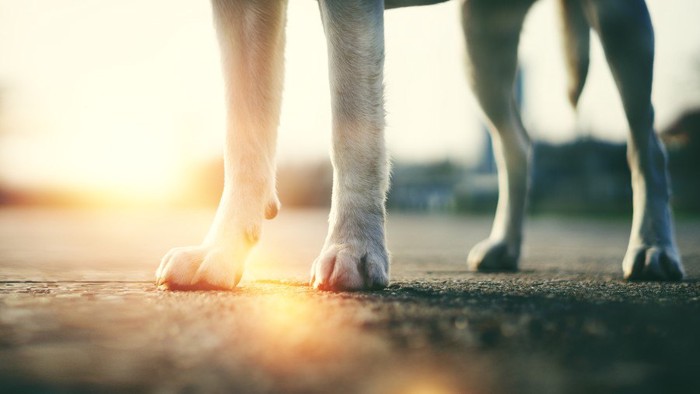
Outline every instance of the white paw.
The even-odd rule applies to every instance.
[[[644,245],[632,246],[628,249],[623,261],[623,270],[625,279],[632,280],[673,281],[677,281],[682,280],[685,275],[683,267],[679,256],[674,247],[667,247]]]
[[[473,271],[480,271],[484,272],[497,271],[517,271],[519,258],[519,246],[509,247],[505,241],[487,239],[482,241],[472,248],[468,256],[467,263],[469,269]]]
[[[318,258],[314,262],[312,267],[310,284],[316,289],[341,291],[346,290],[359,290],[378,289],[386,287],[389,281],[389,265],[388,254],[385,248],[379,245],[372,245],[358,246],[350,243],[342,244],[335,243],[325,247]]]
[[[243,272],[243,261],[237,259],[235,253],[220,247],[210,247],[196,246],[175,248],[171,250],[164,256],[156,273],[156,283],[161,289],[178,290],[229,290],[234,288],[240,280]]]

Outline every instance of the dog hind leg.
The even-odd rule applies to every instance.
[[[286,19],[286,1],[256,1],[212,0],[212,7],[222,55],[224,80],[226,84],[227,118],[226,148],[224,153],[225,175],[224,189],[214,221],[206,238],[200,246],[176,248],[165,255],[156,274],[157,282],[162,287],[172,289],[229,289],[235,287],[242,275],[244,264],[250,250],[258,240],[263,217],[271,218],[276,215],[279,205],[275,189],[275,163],[274,159],[277,127],[279,122],[283,73],[284,26]]]
[[[519,116],[514,97],[514,82],[516,73],[519,36],[524,18],[533,1],[529,0],[503,1],[498,0],[465,0],[462,6],[462,21],[466,41],[470,83],[483,112],[488,120],[498,171],[499,199],[490,237],[476,245],[470,252],[467,260],[470,269],[483,271],[516,270],[520,254],[523,221],[528,184],[528,173],[530,150],[530,142]]]
[[[669,205],[669,181],[665,152],[653,128],[654,112],[651,100],[654,48],[654,35],[649,14],[644,0],[585,0],[584,5],[589,22],[601,39],[606,57],[620,94],[630,129],[628,141],[627,156],[632,178],[633,200],[633,218],[631,234],[627,252],[623,260],[624,276],[629,279],[660,280],[680,280],[685,275],[674,239],[672,217]]]
[[[334,171],[332,201],[328,233],[323,249],[311,268],[311,284],[317,288],[331,290],[355,290],[385,287],[388,283],[389,263],[384,232],[385,216],[385,196],[388,185],[388,166],[384,144],[383,67],[384,59],[383,14],[383,0],[320,0],[320,8],[327,40],[333,117],[332,160]]]

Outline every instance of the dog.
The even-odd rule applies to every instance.
[[[226,88],[227,122],[224,189],[213,224],[201,246],[174,248],[163,257],[155,279],[160,288],[179,290],[230,289],[238,285],[248,253],[259,239],[263,218],[273,219],[280,207],[275,184],[275,143],[280,114],[287,1],[283,0],[212,0],[214,20],[221,50]],[[318,0],[328,47],[332,114],[332,140],[333,188],[328,232],[323,248],[311,268],[311,286],[328,291],[380,289],[389,284],[389,258],[385,236],[385,198],[389,183],[389,168],[384,139],[383,67],[384,59],[383,17],[385,9],[438,3],[447,0]],[[644,0],[560,0],[569,79],[569,99],[575,107],[584,85],[589,59],[589,37],[591,28],[599,37],[620,94],[630,130],[627,157],[632,176],[633,214],[631,235],[622,266],[625,278],[633,280],[681,280],[685,274],[674,239],[665,151],[655,133],[651,90],[654,52],[654,31]],[[473,247],[466,260],[469,268],[476,271],[511,271],[518,270],[528,183],[531,145],[512,97],[520,32],[527,12],[536,0],[461,0],[462,19],[468,59],[470,83],[491,132],[498,170],[499,198],[490,237]]]

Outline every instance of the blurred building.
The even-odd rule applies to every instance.
[[[700,108],[695,108],[684,113],[672,124],[660,134],[666,145],[669,158],[669,169],[671,174],[674,206],[678,209],[687,211],[700,212]]]
[[[589,138],[582,138],[569,143],[559,145],[540,143],[534,145],[533,166],[531,182],[530,205],[531,210],[536,211],[603,213],[631,211],[632,196],[631,191],[630,174],[626,159],[626,145],[606,142]]]
[[[464,167],[447,160],[440,162],[425,164],[406,164],[398,163],[394,165],[392,173],[392,182],[387,201],[388,209],[419,211],[450,211],[457,208],[458,186],[465,179],[467,171]]]

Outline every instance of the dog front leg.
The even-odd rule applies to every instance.
[[[214,221],[206,238],[200,246],[176,248],[165,255],[156,274],[158,286],[173,289],[229,289],[235,287],[241,278],[245,261],[252,247],[257,243],[263,217],[272,218],[276,215],[279,205],[275,189],[275,163],[274,159],[277,127],[279,123],[283,69],[284,29],[286,18],[286,1],[256,1],[212,0],[212,7],[222,56],[227,102],[227,130],[224,156],[225,174],[224,189]]]
[[[388,185],[388,166],[384,144],[383,72],[384,54],[383,29],[383,0],[320,0],[320,8],[328,46],[333,118],[332,162],[334,167],[333,191],[328,233],[324,247],[312,267],[311,284],[316,288],[334,290],[357,290],[387,286],[389,265],[384,232],[385,212],[385,196]]]

